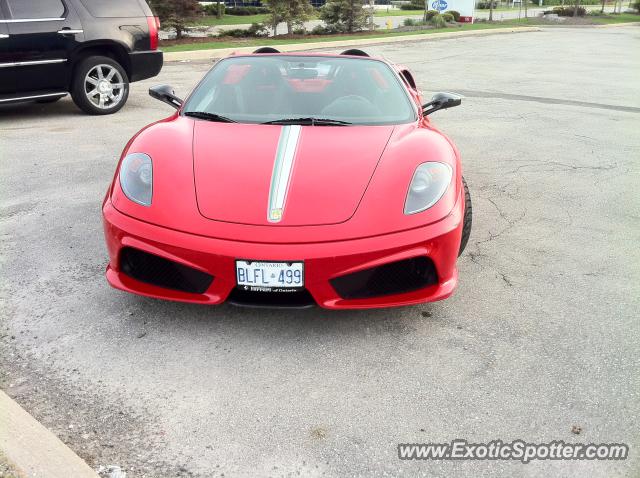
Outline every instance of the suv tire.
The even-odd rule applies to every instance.
[[[125,71],[117,61],[105,56],[91,56],[82,60],[76,68],[72,79],[71,94],[74,102],[80,109],[89,114],[98,115],[105,115],[112,114],[120,110],[126,102],[129,94],[129,79]]]

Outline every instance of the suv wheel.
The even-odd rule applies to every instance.
[[[126,73],[119,63],[110,58],[101,56],[92,56],[83,60],[76,69],[72,82],[71,94],[76,105],[86,113],[96,115],[103,115],[112,114],[120,110],[126,102],[129,94],[129,81]]]

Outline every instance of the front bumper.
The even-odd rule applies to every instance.
[[[149,51],[133,52],[129,53],[130,69],[130,82],[135,82],[154,77],[160,73],[163,65],[163,52],[159,50]]]
[[[224,303],[236,288],[235,259],[270,261],[303,260],[305,264],[305,288],[318,305],[331,309],[353,309],[401,306],[441,300],[451,296],[457,284],[457,272],[456,263],[460,242],[462,226],[463,204],[459,200],[451,214],[436,223],[412,230],[360,239],[319,243],[275,244],[236,241],[198,236],[150,224],[119,213],[107,199],[103,207],[103,223],[110,260],[106,274],[109,284],[115,288],[140,295],[178,301],[211,304]],[[332,286],[329,280],[354,272],[406,259],[426,256],[432,260],[437,272],[437,282],[421,289],[399,294],[377,296],[364,299],[346,299],[340,296]],[[135,280],[120,269],[120,255],[124,247],[138,249],[210,274],[214,279],[203,294],[195,294],[159,287]]]

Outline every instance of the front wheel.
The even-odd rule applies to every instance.
[[[127,74],[119,63],[110,58],[102,56],[91,56],[83,60],[76,68],[72,82],[71,94],[76,105],[86,113],[94,115],[103,115],[112,114],[120,110],[126,102],[129,94],[129,80]]]
[[[471,233],[472,223],[472,205],[470,193],[465,179],[462,176],[462,182],[464,191],[465,199],[465,205],[463,221],[463,225],[461,242],[458,257],[460,257],[465,249],[469,239]]]

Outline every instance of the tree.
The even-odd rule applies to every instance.
[[[303,27],[305,22],[308,20],[313,13],[313,8],[309,0],[288,0],[287,14],[285,18],[285,22],[287,26],[287,34],[292,34],[295,27]]]
[[[375,17],[375,1],[373,0],[368,0],[368,8],[367,21],[370,30],[375,30],[376,26],[375,21],[374,15]]]
[[[166,28],[175,30],[177,39],[181,39],[189,21],[195,17],[200,10],[200,6],[197,0],[150,0],[150,5],[154,12],[160,19],[162,25]]]
[[[270,12],[266,22],[271,27],[274,36],[277,35],[277,28],[279,24],[285,21],[286,16],[287,4],[288,0],[268,0],[267,4]]]
[[[328,0],[326,4],[322,7],[320,14],[320,18],[329,26],[339,31],[350,32],[361,30],[366,26],[367,20],[367,12],[363,7],[363,0]]]
[[[580,4],[580,0],[576,0],[575,2],[573,14],[573,17],[577,17],[578,15],[578,11]]]
[[[267,22],[271,27],[275,36],[277,33],[277,27],[279,23],[286,23],[287,29],[287,34],[292,34],[295,27],[303,26],[304,22],[308,20],[313,12],[313,7],[308,0],[265,0],[270,11],[269,17]]]

